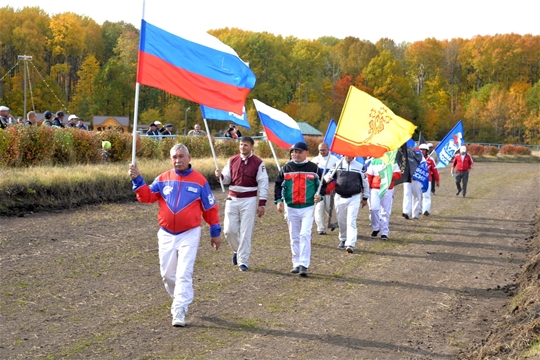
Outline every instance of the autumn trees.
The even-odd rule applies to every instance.
[[[376,43],[350,36],[343,39],[328,37],[310,40],[278,36],[265,32],[252,32],[230,27],[208,31],[236,50],[240,57],[249,63],[257,78],[257,83],[249,97],[247,108],[253,134],[257,134],[261,127],[250,99],[256,98],[288,113],[297,120],[307,122],[324,132],[330,118],[338,119],[349,88],[352,84],[381,100],[397,114],[415,123],[428,139],[441,139],[458,120],[464,119],[467,141],[525,143],[540,143],[540,36],[510,34],[446,40],[430,38],[412,43],[396,44],[392,39],[382,38]],[[19,9],[0,7],[0,99],[18,115],[23,115],[23,66],[17,66],[17,55],[33,55],[29,81],[32,91],[32,102],[28,107],[38,111],[63,109],[89,120],[95,115],[116,115],[133,117],[138,45],[138,28],[123,22],[98,24],[88,17],[68,12],[50,16],[36,6]],[[184,128],[184,115],[189,115],[189,124],[201,120],[197,105],[152,88],[142,86],[139,101],[140,120],[144,122],[158,120],[175,124],[177,129]]]

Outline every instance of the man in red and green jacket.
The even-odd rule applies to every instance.
[[[319,202],[326,191],[326,184],[322,179],[322,170],[314,163],[307,160],[308,148],[304,142],[299,142],[294,145],[292,153],[292,160],[283,166],[275,182],[275,200],[278,212],[283,212],[285,202],[288,210],[287,219],[290,236],[293,268],[290,272],[305,277],[310,264],[311,250],[311,233],[314,220],[314,205]],[[321,193],[316,193],[322,180]]]

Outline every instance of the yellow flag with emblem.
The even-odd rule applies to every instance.
[[[375,158],[381,157],[387,152],[395,150],[411,138],[416,126],[410,122],[396,115],[379,100],[351,85],[341,114],[330,150],[341,155],[354,156],[371,156]]]

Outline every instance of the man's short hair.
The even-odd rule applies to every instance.
[[[170,150],[170,156],[172,157],[178,150],[182,150],[189,154],[189,150],[185,145],[181,144],[175,144]]]
[[[32,111],[29,111],[27,114],[27,119],[30,119],[32,117],[37,116],[36,112]]]
[[[249,142],[253,147],[254,143],[254,139],[252,137],[248,136],[243,136],[242,138],[241,136],[240,142]]]

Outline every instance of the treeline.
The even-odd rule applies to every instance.
[[[438,40],[430,38],[413,43],[397,43],[384,37],[375,43],[353,37],[342,39],[331,37],[308,40],[226,28],[209,32],[235,49],[243,61],[248,61],[257,78],[257,84],[249,96],[247,111],[252,128],[247,134],[256,135],[261,127],[251,99],[255,98],[286,112],[298,121],[305,121],[324,132],[330,118],[338,119],[350,85],[354,85],[380,99],[397,114],[415,123],[427,139],[440,140],[460,118],[464,121],[467,142],[540,143],[540,36],[509,34],[490,36],[477,36],[471,39]],[[24,103],[24,62],[17,59],[20,54],[34,57],[28,64],[28,83],[31,87],[31,102],[27,99],[27,109],[56,111],[62,109],[90,120],[94,115],[133,116],[138,44],[138,31],[133,25],[122,22],[106,22],[101,26],[90,18],[72,13],[61,13],[51,17],[38,7],[15,8],[5,7],[0,9],[0,100],[18,116],[22,115]],[[155,120],[173,123],[176,129],[183,129],[186,118],[190,127],[202,119],[198,105],[142,85],[139,104],[139,123],[149,123]],[[226,126],[218,122],[211,124],[216,129]]]

